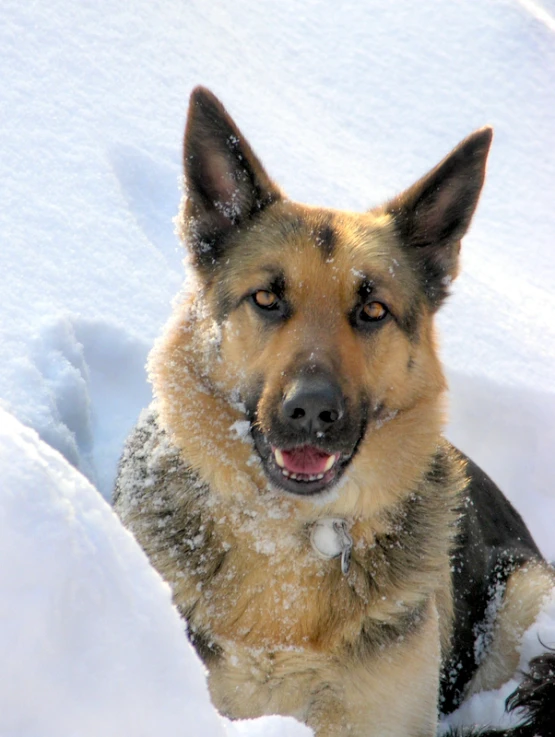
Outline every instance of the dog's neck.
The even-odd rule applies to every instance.
[[[349,527],[345,519],[334,517],[319,518],[311,527],[310,538],[313,549],[318,556],[325,560],[337,558],[341,558],[341,570],[345,576],[349,573],[353,543],[353,539],[349,533]]]

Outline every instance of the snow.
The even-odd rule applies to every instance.
[[[0,464],[2,476],[0,515],[0,684],[0,735],[70,737],[184,735],[196,734],[211,737],[254,737],[271,734],[280,737],[302,737],[312,732],[291,719],[268,718],[233,724],[218,715],[210,701],[203,667],[184,635],[184,624],[171,603],[171,591],[149,564],[147,558],[94,487],[59,454],[6,412],[0,409]]]
[[[0,55],[3,110],[0,167],[0,405],[43,440],[1,413],[0,547],[2,552],[0,599],[3,684],[0,733],[16,734],[88,734],[102,720],[102,733],[137,734],[190,733],[190,723],[201,734],[256,734],[263,726],[226,724],[210,710],[199,664],[189,649],[166,590],[107,507],[123,440],[151,396],[144,369],[147,353],[169,314],[170,303],[183,281],[182,253],[171,224],[180,204],[180,149],[188,94],[195,84],[205,84],[221,97],[272,175],[292,198],[337,207],[364,209],[412,183],[470,131],[489,122],[496,128],[487,181],[474,225],[463,245],[462,272],[440,317],[441,345],[451,389],[449,437],[491,474],[525,517],[544,553],[555,560],[553,448],[555,444],[555,210],[552,203],[555,181],[553,79],[555,75],[555,0],[479,0],[474,3],[398,0],[279,2],[137,1],[128,5],[53,0],[46,4],[4,0],[0,12]],[[276,736],[307,731],[277,718],[272,721]]]

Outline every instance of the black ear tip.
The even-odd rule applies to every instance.
[[[494,131],[493,126],[489,125],[486,125],[477,130],[476,133],[477,134],[484,137],[483,138],[489,142],[492,140]]]
[[[488,153],[493,137],[493,126],[485,126],[471,133],[463,143],[470,149],[478,154],[485,155]]]
[[[206,87],[199,85],[192,90],[190,97],[190,108],[204,108],[217,107],[221,109],[222,105],[218,98]]]

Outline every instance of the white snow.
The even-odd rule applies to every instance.
[[[312,732],[292,719],[269,718],[234,724],[218,715],[210,701],[203,667],[184,635],[184,625],[172,604],[170,589],[152,568],[130,533],[126,531],[96,489],[35,433],[0,408],[0,466],[2,473],[0,516],[0,735],[55,737],[108,737],[170,735],[218,737],[249,736],[302,737]]]
[[[486,186],[473,228],[463,244],[462,273],[440,318],[442,350],[451,387],[450,437],[498,482],[525,517],[545,554],[554,560],[555,334],[555,169],[553,84],[555,73],[555,0],[509,0],[439,3],[434,0],[359,0],[264,3],[183,1],[116,3],[25,3],[3,0],[0,15],[2,138],[0,146],[0,404],[65,457],[64,461],[4,413],[1,420],[0,513],[2,656],[0,734],[108,734],[164,734],[223,734],[294,734],[303,729],[276,718],[270,726],[224,724],[207,703],[201,668],[190,652],[166,590],[95,490],[67,464],[74,466],[109,500],[118,457],[125,437],[150,395],[143,367],[183,279],[182,253],[171,224],[180,201],[180,149],[188,95],[194,84],[205,84],[221,97],[276,181],[295,199],[350,209],[366,208],[410,184],[472,130],[489,122],[496,129]]]

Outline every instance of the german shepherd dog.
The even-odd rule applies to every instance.
[[[292,715],[310,726],[318,737],[422,737],[436,734],[439,711],[446,714],[475,692],[499,687],[516,673],[521,635],[533,623],[555,580],[522,520],[491,480],[443,438],[445,382],[435,345],[434,317],[457,273],[460,243],[469,225],[481,191],[492,133],[487,127],[472,133],[429,173],[396,198],[363,214],[292,203],[270,178],[224,107],[207,89],[192,92],[184,143],[186,195],[179,223],[191,257],[195,286],[180,302],[148,362],[155,398],[124,447],[115,493],[115,508],[173,590],[174,601],[187,624],[189,638],[208,668],[211,697],[221,713],[235,719],[271,714]],[[504,731],[471,727],[468,734],[526,736],[555,734],[555,656],[546,644],[545,654],[533,660],[507,706],[521,715],[521,725]]]

